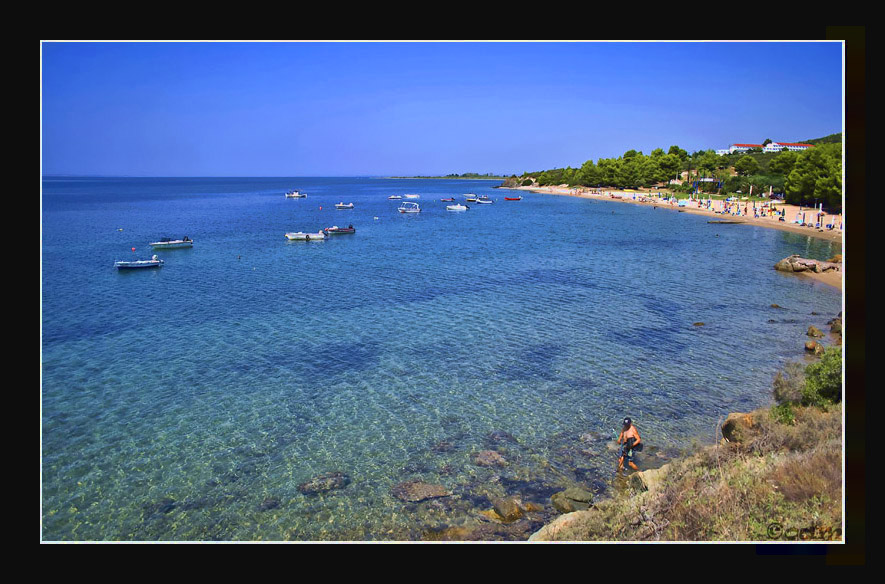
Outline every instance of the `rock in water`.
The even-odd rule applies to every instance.
[[[496,466],[506,466],[508,463],[498,452],[490,450],[485,450],[473,454],[472,457],[474,464],[485,467]]]
[[[350,478],[345,474],[341,472],[330,472],[313,478],[297,487],[300,492],[304,494],[315,494],[336,489],[342,489],[350,483]]]
[[[453,494],[442,485],[430,484],[415,480],[403,482],[393,486],[390,491],[393,496],[401,500],[409,502],[418,502],[429,499],[449,496]]]
[[[551,497],[551,502],[556,509],[561,513],[569,513],[580,510],[586,510],[592,505],[593,497],[593,493],[584,489],[577,487],[570,487],[564,491],[558,492]]]
[[[274,497],[267,497],[258,507],[258,511],[262,512],[274,509],[280,507],[281,501]]]
[[[498,498],[493,501],[494,511],[506,522],[511,522],[521,518],[523,515],[523,511],[518,502],[512,498]]]

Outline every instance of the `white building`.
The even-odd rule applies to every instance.
[[[771,142],[763,148],[763,152],[781,152],[785,148],[790,151],[803,151],[814,147],[810,144],[794,143]]]
[[[803,151],[814,147],[810,144],[773,142],[764,146],[761,144],[731,144],[728,149],[720,149],[715,152],[719,155],[726,155],[738,152],[744,153],[748,152],[752,149],[760,149],[764,152],[780,152],[785,148],[790,151]]]

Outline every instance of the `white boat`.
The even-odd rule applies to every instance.
[[[469,207],[465,205],[459,203],[457,204],[451,205],[447,205],[446,208],[449,211],[465,211],[469,209]]]
[[[467,202],[476,202],[477,198],[475,194],[469,193],[464,195]]]
[[[476,203],[481,204],[491,204],[495,201],[489,199],[486,197],[480,197],[475,200]]]
[[[322,231],[316,233],[296,232],[290,232],[285,234],[285,237],[290,240],[313,241],[323,240],[328,236]]]
[[[306,198],[307,195],[297,190],[293,190],[293,191],[288,192],[285,194],[286,198]]]
[[[130,269],[161,267],[164,263],[164,260],[158,259],[158,255],[153,255],[150,260],[122,261],[115,261],[115,267],[119,269]]]
[[[193,247],[193,240],[192,240],[186,236],[181,239],[173,240],[169,238],[163,238],[158,241],[149,243],[150,246],[155,249],[167,249],[187,247]]]
[[[336,209],[353,209],[355,204],[351,203],[346,204],[342,202],[339,203],[335,205]]]
[[[403,198],[402,196],[398,195],[392,195],[387,198],[390,200],[399,200]]]
[[[397,210],[401,213],[419,213],[421,210],[417,203],[409,202],[403,202]]]
[[[408,199],[419,199],[421,195],[417,194],[405,194],[404,197]]]

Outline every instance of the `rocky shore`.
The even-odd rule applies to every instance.
[[[827,284],[842,289],[843,267],[841,255],[836,256],[825,261],[803,258],[798,255],[794,254],[776,263],[774,269],[782,272],[800,274],[804,276],[810,277]]]
[[[428,461],[436,455],[459,454],[468,469],[468,480],[451,483],[445,478],[461,471],[427,464],[409,466],[411,477],[390,486],[388,493],[413,526],[410,532],[397,534],[395,539],[431,541],[619,541],[671,539],[668,514],[660,508],[693,472],[712,473],[708,464],[716,456],[736,466],[728,471],[736,481],[746,472],[761,493],[774,475],[786,485],[789,481],[781,476],[799,453],[772,450],[772,465],[746,470],[740,457],[748,448],[771,443],[772,430],[767,408],[754,412],[730,414],[720,425],[721,439],[712,452],[709,448],[679,457],[661,451],[649,440],[639,460],[641,471],[628,471],[612,476],[618,448],[612,435],[592,431],[576,435],[559,434],[550,437],[551,451],[537,452],[503,430],[493,431],[473,445],[459,440],[457,435],[427,446]],[[299,493],[321,498],[352,487],[351,476],[339,471],[320,474],[298,485]],[[805,350],[812,357],[822,353],[825,345],[841,345],[841,313],[828,322],[829,332],[809,325]],[[798,415],[827,430],[830,441],[842,427],[833,415],[825,421],[811,412]],[[810,426],[802,426],[796,442],[811,445],[815,439]],[[267,498],[258,511],[269,511],[280,507],[279,499]],[[764,537],[757,532],[734,534],[735,539]],[[828,473],[830,457],[818,461]],[[786,310],[773,304],[772,311]]]
[[[753,500],[784,495],[789,503],[788,509],[797,515],[790,522],[801,524],[796,529],[796,538],[830,541],[841,538],[841,408],[821,411],[816,408],[798,408],[793,419],[784,423],[773,422],[771,409],[731,413],[720,423],[720,443],[655,468],[646,468],[628,475],[627,489],[597,504],[590,498],[577,497],[573,488],[555,494],[550,501],[561,514],[528,537],[531,542],[606,540],[615,541],[723,539],[769,541],[782,539],[784,531],[772,531],[773,525],[782,527],[783,517],[754,528],[748,518],[746,529],[733,531],[730,538],[728,529],[697,527],[697,533],[707,533],[709,537],[686,538],[682,524],[692,522],[679,514],[688,511],[673,509],[692,502],[691,488],[702,487],[714,506],[696,514],[712,524],[724,517],[734,518],[734,508],[750,519],[759,513],[744,492],[735,493],[734,484],[751,485]],[[821,355],[825,348],[819,341],[827,335],[813,326],[809,326],[805,352]],[[842,316],[829,320],[831,345],[842,345]],[[795,508],[796,501],[813,501],[809,520],[802,526],[803,508]],[[768,454],[764,461],[747,454]],[[675,520],[680,528],[671,525]]]

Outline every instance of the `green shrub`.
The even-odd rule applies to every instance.
[[[842,393],[842,348],[838,346],[832,346],[826,349],[820,360],[807,366],[805,370],[805,382],[802,394],[802,404],[824,406],[841,401]]]
[[[772,418],[779,423],[783,424],[792,425],[795,423],[795,415],[791,402],[786,402],[773,406],[770,411]]]

